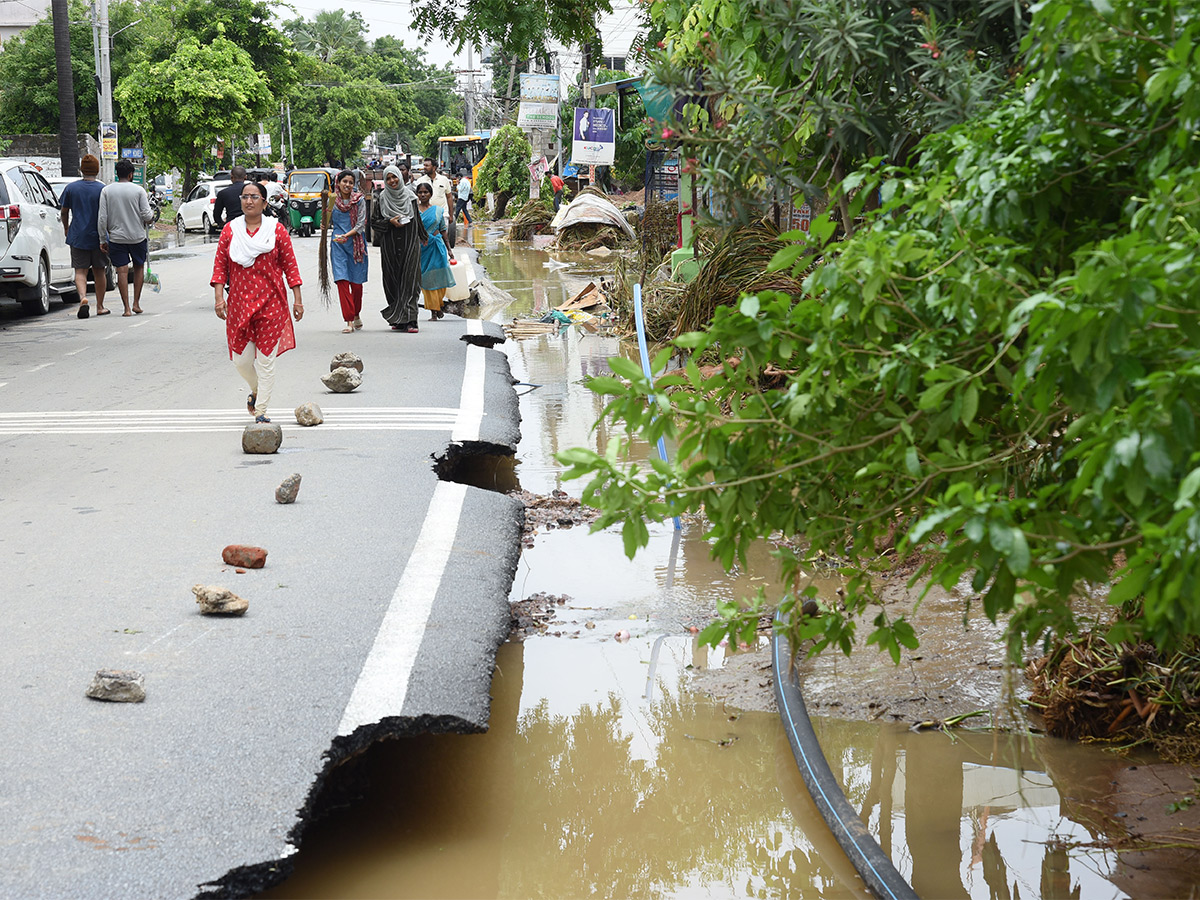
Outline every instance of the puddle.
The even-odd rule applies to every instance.
[[[515,602],[539,593],[567,596],[541,634],[503,646],[498,654],[488,734],[431,736],[384,742],[333,774],[316,805],[320,818],[305,829],[293,876],[263,897],[760,897],[842,898],[870,896],[808,798],[776,712],[738,712],[693,689],[693,675],[726,665],[725,651],[698,648],[688,626],[705,624],[716,602],[772,587],[773,562],[765,546],[750,554],[745,569],[728,575],[713,560],[695,522],[676,533],[669,523],[651,527],[650,545],[630,562],[617,532],[587,533],[586,525],[542,531],[523,554],[510,597]],[[813,720],[826,755],[870,829],[923,898],[1080,897],[1096,900],[1126,896],[1108,880],[1118,863],[1113,854],[1087,846],[1102,837],[1099,799],[1124,759],[1066,742],[967,732],[914,734],[884,721]],[[553,454],[572,445],[604,449],[605,426],[592,429],[603,403],[581,385],[585,376],[607,372],[606,358],[624,351],[615,339],[569,331],[503,345],[516,379],[534,388],[521,397],[522,439],[515,462],[478,464],[470,482],[493,489],[513,481],[539,495],[560,488],[577,497],[583,484],[563,481]],[[503,322],[562,302],[604,271],[587,262],[547,270],[547,253],[503,244],[493,228],[479,236],[480,260],[493,280],[517,299],[487,315]],[[761,693],[772,673],[750,666],[745,675]]]

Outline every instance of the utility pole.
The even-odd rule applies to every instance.
[[[468,79],[464,99],[464,107],[465,133],[472,136],[475,132],[475,113],[473,47],[468,44]]]
[[[111,72],[111,52],[109,40],[109,23],[108,0],[95,0],[92,7],[94,52],[96,60],[96,70],[99,116],[101,124],[113,121]],[[107,183],[111,183],[115,180],[114,160],[104,159],[102,153],[100,178]],[[100,142],[103,149],[104,137],[101,128]]]

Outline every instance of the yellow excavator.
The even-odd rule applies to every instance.
[[[459,135],[439,137],[437,163],[439,170],[446,170],[457,178],[466,170],[473,186],[481,166],[487,154],[488,137],[477,135]]]

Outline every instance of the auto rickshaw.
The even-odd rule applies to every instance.
[[[338,170],[321,166],[321,168],[296,169],[290,172],[287,179],[289,222],[290,231],[304,237],[310,236],[321,225],[321,193],[325,191],[331,194],[334,190],[334,183]]]

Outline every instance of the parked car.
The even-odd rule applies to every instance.
[[[216,232],[214,211],[217,192],[233,183],[227,180],[198,183],[184,202],[179,206],[176,221],[177,231],[181,233],[191,230],[200,230],[207,234]],[[283,194],[286,201],[286,188],[275,182],[263,182],[268,192],[268,201],[272,200],[278,195]]]
[[[70,255],[61,224],[59,203],[51,186],[31,165],[16,159],[0,159],[0,296],[19,300],[30,313],[43,314],[49,311],[52,298],[57,294],[77,301]]]

